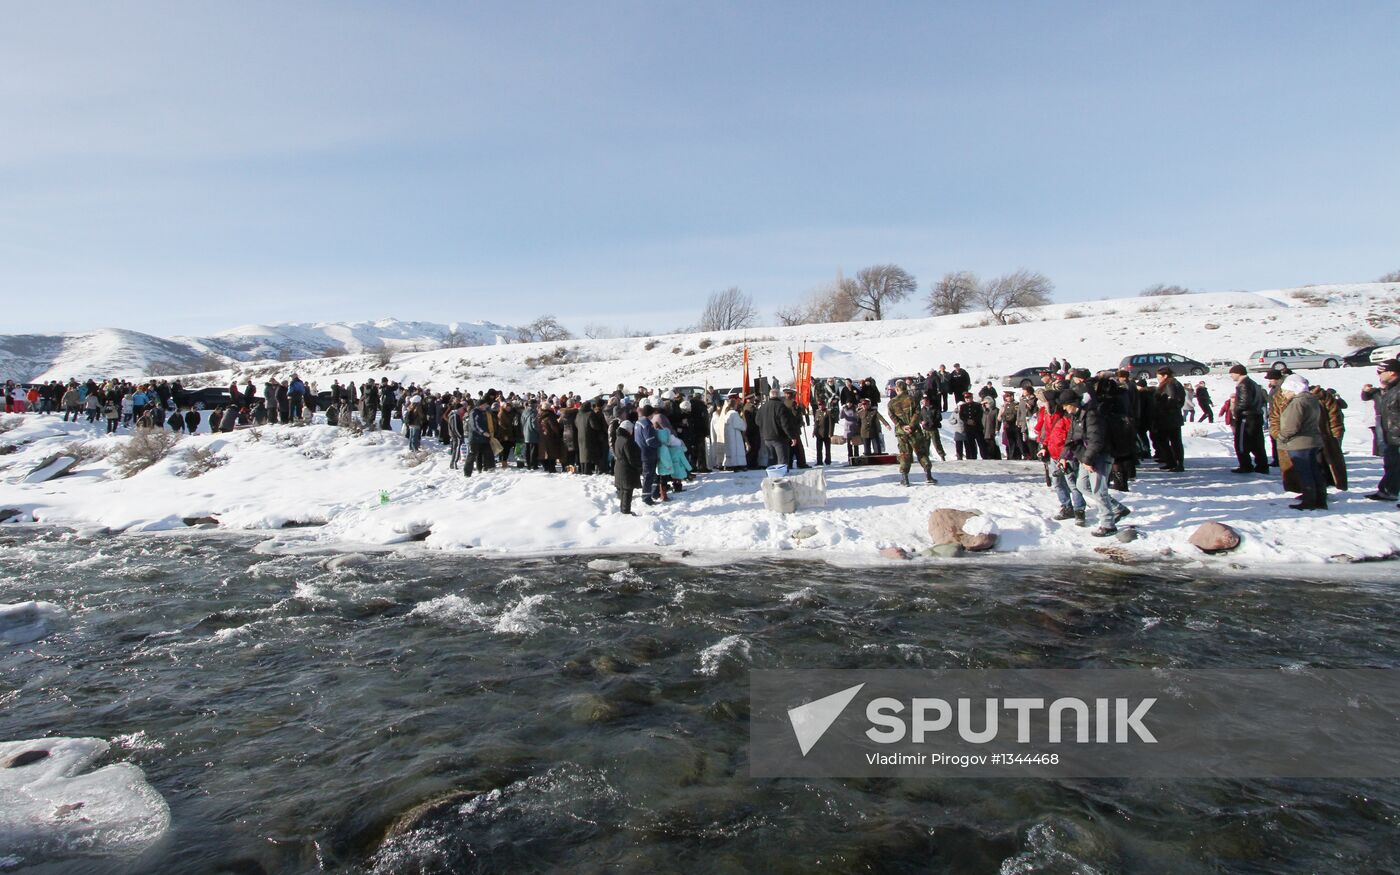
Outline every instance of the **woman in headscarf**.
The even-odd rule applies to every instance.
[[[685,457],[685,445],[674,433],[666,416],[659,411],[653,414],[652,419],[660,445],[657,464],[657,476],[660,487],[660,499],[668,502],[668,480],[676,493],[682,491],[681,482],[689,475],[691,468]]]

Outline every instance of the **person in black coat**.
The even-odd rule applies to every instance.
[[[689,447],[695,472],[700,473],[710,473],[706,445],[710,437],[711,423],[711,411],[701,394],[697,391],[690,401],[689,426]]]
[[[791,417],[782,399],[780,390],[775,388],[769,391],[770,397],[759,410],[757,416],[761,439],[769,457],[769,465],[788,465],[794,436],[788,430]]]
[[[1236,385],[1231,406],[1231,422],[1238,465],[1232,472],[1240,474],[1261,473],[1267,474],[1269,470],[1268,457],[1264,442],[1264,411],[1267,405],[1267,397],[1263,389],[1248,376],[1246,368],[1238,363],[1229,370]]]
[[[956,412],[957,417],[962,426],[964,446],[969,460],[975,460],[977,456],[977,448],[983,444],[983,427],[984,411],[982,405],[974,399],[970,391],[962,394],[963,401],[958,406]]]
[[[185,429],[188,433],[193,434],[197,433],[200,425],[201,417],[200,412],[194,409],[189,409],[184,415],[185,425]]]
[[[971,389],[971,378],[967,371],[955,362],[953,370],[949,372],[948,385],[951,393],[955,399],[962,399]]]
[[[633,421],[623,420],[618,423],[613,446],[614,461],[613,470],[614,480],[620,503],[620,513],[630,515],[635,515],[631,508],[633,490],[640,487],[642,466],[640,449],[634,439],[633,433],[635,426]]]
[[[1201,416],[1200,421],[1214,423],[1214,412],[1212,408],[1212,400],[1204,381],[1200,381],[1195,388],[1194,395],[1195,400],[1201,412]]]
[[[1158,437],[1157,444],[1161,466],[1165,470],[1176,472],[1184,471],[1184,452],[1182,440],[1183,410],[1187,395],[1180,382],[1176,380],[1171,367],[1163,366],[1158,369],[1159,384],[1154,395],[1153,422]]]
[[[595,400],[586,414],[581,410],[575,421],[584,423],[582,444],[586,447],[588,459],[587,469],[583,473],[603,474],[607,473],[608,442],[608,423],[603,411],[603,400]]]

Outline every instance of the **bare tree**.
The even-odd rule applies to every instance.
[[[467,338],[462,333],[456,324],[449,326],[449,330],[443,342],[443,348],[460,348],[468,346]]]
[[[517,342],[527,343],[532,342],[552,342],[570,339],[574,336],[551,315],[543,315],[527,325],[517,329]]]
[[[986,308],[1000,324],[1008,324],[1013,321],[1018,321],[1016,311],[1042,306],[1051,303],[1054,284],[1041,273],[1022,269],[991,280],[980,287],[976,303]]]
[[[1170,285],[1158,283],[1143,289],[1138,296],[1143,297],[1170,296],[1184,295],[1191,294],[1190,290],[1179,285]]]
[[[710,293],[696,328],[700,331],[720,331],[747,328],[755,322],[757,315],[752,296],[742,292],[736,285],[723,291]]]
[[[853,286],[854,294],[853,302],[857,311],[869,313],[874,320],[882,320],[885,307],[905,299],[918,289],[915,278],[897,265],[885,264],[862,268],[856,275]]]
[[[979,281],[977,276],[969,271],[947,272],[943,277],[932,285],[927,304],[927,308],[931,315],[937,316],[961,313],[974,304],[979,290]]]
[[[593,339],[607,339],[616,337],[617,333],[612,327],[597,323],[588,323],[583,328],[583,334],[586,338]]]
[[[365,350],[366,354],[370,356],[375,366],[379,368],[387,368],[392,364],[393,352],[384,341],[381,341],[374,346]]]
[[[1382,283],[1400,283],[1400,269],[1386,274],[1378,278],[1377,282]]]
[[[846,279],[839,282],[828,283],[814,289],[800,302],[774,311],[779,324],[784,326],[852,321],[858,316],[855,304],[856,284],[854,280]]]

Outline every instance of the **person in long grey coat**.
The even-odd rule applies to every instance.
[[[615,484],[620,502],[620,513],[630,515],[635,515],[631,509],[633,490],[641,486],[641,452],[633,437],[634,423],[624,419],[618,425],[613,451],[615,457],[613,471]]]

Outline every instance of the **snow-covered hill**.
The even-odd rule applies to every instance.
[[[334,322],[269,325],[245,325],[205,337],[162,338],[128,329],[110,329],[55,335],[0,335],[0,378],[25,381],[111,375],[133,378],[222,368],[236,362],[317,358],[370,351],[382,345],[395,352],[435,349],[450,346],[478,346],[506,342],[515,335],[515,328],[487,322],[457,323],[408,322],[390,318],[369,322]]]
[[[295,362],[301,375],[324,381],[386,377],[436,388],[570,390],[586,395],[610,391],[620,382],[628,388],[709,385],[728,388],[739,384],[744,346],[748,345],[752,373],[791,379],[795,354],[805,348],[814,352],[814,375],[889,378],[960,362],[978,382],[997,378],[1025,367],[1045,365],[1054,357],[1094,369],[1116,366],[1126,354],[1172,351],[1203,362],[1219,359],[1243,360],[1253,350],[1275,346],[1303,346],[1340,355],[1350,351],[1349,337],[1362,330],[1384,340],[1400,334],[1400,284],[1356,284],[1254,292],[1207,293],[1163,298],[1134,298],[1052,305],[1028,314],[1018,325],[989,324],[984,313],[970,313],[930,318],[784,327],[633,338],[522,344],[398,353],[386,369],[366,355]],[[259,376],[289,369],[286,363],[237,368],[237,374]],[[195,376],[194,382],[227,383],[230,371]]]
[[[178,339],[214,354],[238,361],[316,358],[339,354],[355,354],[377,349],[381,344],[393,351],[417,351],[451,346],[456,347],[489,345],[508,342],[515,336],[515,328],[491,323],[454,323],[408,322],[389,318],[370,322],[329,322],[268,325],[246,325],[220,332],[210,337],[183,337]]]

